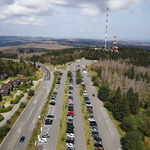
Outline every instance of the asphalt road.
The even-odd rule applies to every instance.
[[[97,97],[97,92],[95,87],[93,85],[92,87],[92,82],[90,77],[87,77],[87,74],[81,73],[83,74],[83,78],[86,83],[86,86],[92,106],[93,106],[94,118],[96,121],[98,125],[98,129],[100,137],[102,138],[102,142],[105,150],[121,150],[122,148],[121,144],[120,143],[120,137],[117,130],[116,129],[106,110],[103,105],[103,101],[102,103]],[[92,96],[93,92],[96,96],[94,97]]]
[[[38,144],[36,148],[38,149],[49,150],[56,150],[58,136],[59,130],[60,121],[60,117],[62,109],[62,104],[64,96],[64,92],[66,81],[67,75],[67,71],[61,71],[63,72],[63,76],[62,74],[59,88],[54,90],[55,91],[57,91],[56,104],[55,106],[50,105],[47,114],[54,115],[53,124],[51,125],[45,125],[43,124],[41,135],[43,133],[48,133],[50,134],[50,138],[49,138],[47,143],[38,143]]]
[[[39,88],[37,92],[35,94],[33,98],[32,98],[27,106],[12,128],[11,129],[7,136],[2,143],[0,147],[1,150],[25,150],[31,135],[36,123],[39,116],[44,105],[46,97],[47,97],[48,93],[53,81],[53,76],[51,78],[52,80],[48,80],[50,79],[50,74],[49,70],[42,65],[41,67],[45,72],[46,70],[44,80],[42,84]],[[20,140],[21,136],[25,136],[26,137],[24,142],[20,144]]]

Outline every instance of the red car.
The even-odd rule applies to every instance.
[[[68,111],[68,115],[74,115],[74,111]]]

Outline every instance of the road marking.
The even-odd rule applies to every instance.
[[[28,120],[32,113],[35,107],[35,104],[31,111],[27,119]]]
[[[18,132],[20,132],[21,128],[22,127],[19,127]]]
[[[33,125],[35,122],[35,118],[33,121]]]
[[[113,134],[113,132],[111,131],[112,136]]]
[[[39,108],[40,111],[41,107],[41,105]]]

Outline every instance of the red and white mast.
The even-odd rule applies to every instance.
[[[107,44],[106,46],[107,41],[107,37],[108,29],[108,14],[109,8],[107,8],[106,21],[106,25],[105,38],[105,42],[104,49],[107,50]]]
[[[113,48],[114,49],[112,50],[117,52],[118,51],[118,47],[116,46],[117,40],[117,36],[114,36]]]

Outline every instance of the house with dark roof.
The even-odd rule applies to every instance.
[[[11,80],[7,83],[10,85],[16,86],[20,84],[21,82],[18,80]]]
[[[5,84],[7,85],[1,85],[0,94],[3,96],[8,96],[13,89],[13,86],[11,85]]]
[[[1,75],[0,76],[1,81],[2,80],[6,80],[8,77],[9,76],[5,73]]]

